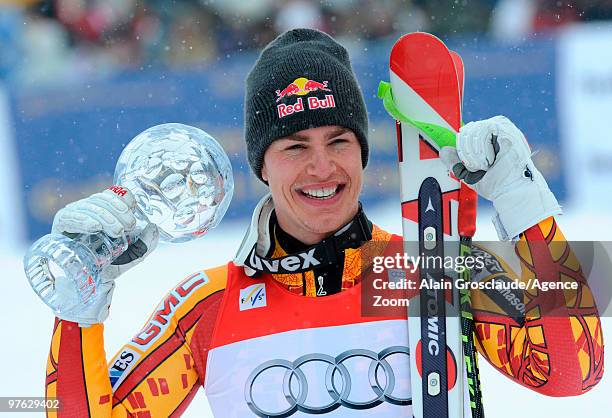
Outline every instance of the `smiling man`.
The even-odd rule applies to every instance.
[[[332,38],[315,30],[298,29],[282,34],[264,49],[247,78],[245,101],[245,133],[249,162],[255,175],[269,186],[270,193],[254,208],[252,220],[234,261],[188,276],[167,294],[142,328],[106,365],[103,322],[108,314],[115,278],[151,253],[157,242],[156,230],[150,227],[105,273],[106,281],[95,302],[75,318],[57,314],[46,375],[47,396],[61,398],[61,416],[180,416],[202,385],[216,417],[358,416],[412,417],[406,317],[364,317],[361,307],[362,278],[372,259],[386,253],[390,242],[402,240],[369,222],[359,201],[368,152],[366,108],[345,49]],[[496,369],[522,385],[547,395],[564,396],[584,393],[600,380],[603,369],[603,345],[597,312],[583,277],[566,253],[560,258],[545,257],[548,277],[564,276],[579,283],[581,296],[569,297],[556,318],[516,315],[477,292],[473,292],[478,350]],[[450,167],[486,172],[474,187],[494,202],[505,231],[515,231],[520,242],[552,240],[564,242],[553,216],[561,211],[544,180],[531,161],[528,146],[521,132],[508,120],[500,117],[467,125],[458,138],[458,155],[446,155]],[[112,189],[71,204],[57,213],[53,229],[68,234],[102,231],[114,237],[134,227],[134,201],[129,192],[121,198]],[[522,280],[505,261],[484,249],[477,249],[487,258],[487,266],[477,273],[482,282],[501,275],[508,280]],[[517,252],[526,276],[537,273],[528,249]]]
[[[356,136],[350,129],[338,126],[325,126],[300,131],[273,142],[265,153],[264,162],[261,172],[262,179],[267,182],[274,197],[275,212],[279,226],[282,230],[306,244],[313,244],[321,241],[333,231],[348,223],[358,210],[358,199],[361,189],[363,171],[360,145]]]

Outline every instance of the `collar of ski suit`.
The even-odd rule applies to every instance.
[[[246,275],[253,277],[262,273],[272,274],[275,279],[289,288],[299,288],[304,295],[309,295],[314,286],[307,286],[309,277],[314,281],[313,272],[320,278],[321,274],[338,276],[335,280],[342,280],[342,285],[337,290],[343,290],[359,281],[364,255],[366,260],[383,251],[392,236],[371,223],[360,208],[358,214],[346,225],[326,240],[312,246],[305,245],[287,234],[277,226],[274,214],[274,206],[269,193],[259,203],[255,209],[250,225],[234,260],[234,264],[243,267]]]

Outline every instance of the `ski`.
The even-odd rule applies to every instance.
[[[420,353],[421,363],[419,374],[425,378],[421,379],[422,402],[422,409],[432,416],[443,417],[448,415],[448,394],[446,390],[449,382],[447,351],[445,347],[446,335],[446,308],[444,287],[433,288],[437,285],[443,285],[445,280],[443,267],[435,265],[430,268],[419,268],[419,277],[420,283],[428,282],[431,287],[426,289],[422,287],[420,293],[420,303],[418,315],[413,317],[420,320],[420,339],[415,352]],[[443,225],[443,204],[442,193],[438,181],[432,177],[428,177],[421,184],[418,195],[418,206],[419,254],[429,260],[438,259],[442,260],[444,256]],[[415,404],[413,388],[413,409]],[[413,309],[410,314],[415,314]]]
[[[414,255],[458,258],[471,252],[471,240],[475,229],[476,193],[450,175],[438,156],[441,146],[455,146],[455,139],[461,125],[461,105],[463,90],[463,65],[459,55],[451,51],[435,36],[418,32],[402,36],[393,47],[390,56],[390,83],[380,83],[379,94],[388,112],[396,119],[404,240],[404,252]],[[408,324],[411,356],[410,360],[413,415],[417,418],[445,417],[454,418],[469,416],[482,404],[474,398],[480,395],[478,384],[469,293],[460,294],[455,285],[449,290],[438,290],[432,285],[453,282],[457,275],[452,271],[421,266],[419,273],[420,285],[425,277],[434,289],[421,287],[418,296],[410,300]],[[465,386],[469,393],[469,407],[466,403]],[[469,279],[469,272],[461,278]]]
[[[461,304],[461,321],[463,349],[472,418],[484,418],[484,413],[477,352],[474,340],[474,322],[472,312],[470,291],[463,288],[460,292]],[[478,198],[477,193],[465,184],[461,182],[459,194],[458,226],[460,238],[460,256],[465,258],[471,255],[472,241],[476,228],[476,218]],[[459,84],[460,104],[463,108],[464,76],[464,68],[462,59],[456,52],[450,51],[454,62]],[[463,281],[467,283],[471,282],[471,269],[465,269],[460,276]]]

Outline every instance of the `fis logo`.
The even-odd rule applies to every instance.
[[[328,81],[319,82],[314,80],[310,80],[304,77],[301,77],[296,79],[287,86],[281,90],[276,90],[277,99],[276,100],[277,103],[283,99],[291,96],[304,96],[314,91],[332,91],[328,86]],[[336,107],[333,94],[326,94],[324,99],[320,99],[316,97],[309,97],[306,103],[309,110],[332,108]],[[301,97],[300,97],[292,104],[278,104],[277,109],[279,118],[295,113],[304,111],[305,105]]]
[[[140,357],[140,354],[136,351],[126,347],[121,352],[115,359],[109,369],[110,382],[113,390],[114,391],[127,376],[126,372],[130,370]]]
[[[250,286],[244,289],[240,289],[239,307],[240,311],[266,306],[266,292],[264,283],[259,283]]]

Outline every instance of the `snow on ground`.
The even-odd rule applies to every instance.
[[[152,310],[167,291],[185,276],[196,270],[216,265],[232,257],[241,240],[247,220],[224,224],[199,241],[173,245],[163,245],[144,263],[120,278],[117,283],[110,319],[106,322],[105,340],[107,356],[110,357],[139,330]],[[4,310],[0,318],[0,355],[5,359],[0,370],[0,396],[40,396],[44,394],[44,373],[53,320],[51,312],[32,292],[23,273],[21,258],[26,248],[11,248],[0,251],[0,272],[4,273],[0,285],[0,291],[4,298]],[[547,398],[513,383],[482,360],[481,365],[485,408],[487,416],[496,418],[537,417],[574,418],[578,416],[607,417],[611,406],[612,378],[606,375],[601,383],[585,395],[571,398]],[[612,229],[612,220],[609,215],[568,209],[559,222],[566,236],[573,240],[609,240]],[[390,231],[400,233],[399,208],[395,202],[367,210],[373,221]],[[201,390],[184,416],[191,417],[212,417],[204,394]],[[480,212],[477,238],[483,240],[497,238],[490,222],[490,214]],[[603,318],[604,335],[612,335],[612,318]]]

